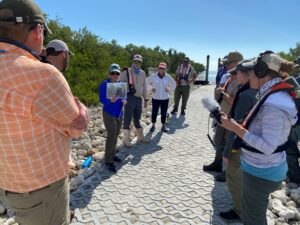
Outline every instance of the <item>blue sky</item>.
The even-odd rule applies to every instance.
[[[217,59],[224,56],[230,51],[238,50],[247,58],[256,56],[264,50],[283,51],[288,52],[290,47],[294,48],[300,40],[300,12],[300,0],[253,0],[249,1],[237,0],[130,0],[36,0],[37,3],[51,19],[58,17],[64,25],[69,25],[74,31],[86,27],[92,32],[106,41],[116,40],[120,45],[124,46],[130,43],[152,47],[159,46],[163,49],[173,48],[183,52],[195,61],[205,64],[207,53],[211,58],[210,70],[216,70]]]

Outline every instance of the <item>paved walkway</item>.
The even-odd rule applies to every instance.
[[[209,163],[213,160],[214,154],[213,149],[206,136],[208,124],[208,112],[201,106],[201,97],[206,96],[212,96],[213,86],[202,86],[191,93],[188,105],[188,109],[185,117],[179,115],[171,118],[169,134],[159,132],[160,127],[152,134],[148,132],[147,136],[153,140],[149,145],[138,145],[131,149],[124,149],[118,154],[124,161],[119,167],[118,173],[112,174],[102,167],[71,195],[71,203],[75,210],[75,218],[72,225],[90,225],[107,224],[111,225],[142,224],[149,225],[172,224],[212,224],[219,225],[226,224],[218,215],[220,211],[231,209],[231,199],[226,189],[225,183],[215,182],[213,174],[203,172],[202,168],[203,164]],[[241,223],[232,223],[236,225]]]

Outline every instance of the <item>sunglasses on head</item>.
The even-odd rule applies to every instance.
[[[114,75],[120,75],[120,73],[116,72],[112,72],[109,74]]]

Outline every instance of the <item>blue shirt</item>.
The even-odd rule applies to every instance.
[[[216,76],[216,87],[218,87],[220,83],[222,76],[227,73],[227,71],[225,67],[221,67],[218,71],[218,72]]]
[[[123,105],[122,99],[118,99],[116,102],[112,103],[106,96],[107,87],[107,83],[111,83],[110,79],[103,81],[101,85],[100,85],[98,89],[99,99],[102,104],[103,104],[103,111],[114,117],[119,118],[123,115],[122,109]]]

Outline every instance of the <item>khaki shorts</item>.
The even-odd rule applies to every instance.
[[[48,186],[38,190],[32,192],[26,193],[15,193],[7,191],[0,189],[0,200],[7,204],[8,206],[16,212],[16,221],[21,225],[67,225],[70,223],[69,204],[69,178],[64,178]]]

